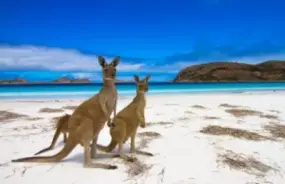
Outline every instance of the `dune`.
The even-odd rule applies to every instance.
[[[66,113],[71,113],[73,109],[85,99],[37,99],[28,101],[10,100],[0,100],[0,111],[7,111],[35,118],[31,122],[27,117],[18,116],[4,123],[0,122],[0,143],[1,147],[0,158],[0,183],[6,184],[29,183],[53,183],[62,182],[67,184],[114,183],[118,184],[122,183],[155,184],[159,183],[170,184],[230,184],[269,183],[284,184],[285,164],[285,111],[284,107],[285,97],[285,92],[267,92],[263,93],[204,94],[156,95],[147,95],[146,119],[147,123],[147,128],[139,128],[136,141],[139,149],[153,153],[153,157],[134,155],[138,159],[133,163],[128,163],[118,158],[108,158],[109,154],[98,151],[98,157],[94,160],[97,162],[118,165],[118,170],[88,169],[83,167],[83,148],[78,146],[62,161],[58,163],[11,163],[9,160],[22,157],[31,156],[41,149],[49,145],[54,133],[54,121],[57,117]],[[102,131],[98,140],[101,144],[108,145],[110,138],[107,125]],[[130,102],[133,97],[119,98],[118,105],[118,111]],[[55,149],[41,155],[52,155],[61,149],[63,139],[61,135]],[[41,113],[42,108],[53,109],[53,113]],[[129,140],[124,146],[124,151],[128,154],[130,146]]]

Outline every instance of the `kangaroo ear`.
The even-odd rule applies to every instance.
[[[106,61],[104,57],[100,56],[98,56],[98,61],[101,67],[105,67],[106,65]]]
[[[145,82],[149,82],[148,81],[151,76],[149,75],[147,75],[144,79]]]
[[[134,80],[137,82],[139,82],[139,77],[136,75],[134,75]]]
[[[113,60],[109,65],[110,65],[114,67],[115,67],[119,64],[120,58],[120,56],[116,56]]]

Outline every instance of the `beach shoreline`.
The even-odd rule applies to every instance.
[[[177,96],[181,97],[186,96],[213,96],[230,95],[234,95],[238,94],[243,95],[266,95],[270,94],[279,95],[285,95],[285,89],[283,90],[279,89],[281,90],[270,90],[250,91],[252,90],[234,92],[228,91],[206,92],[184,93],[186,92],[177,93],[179,92],[174,93],[170,93],[162,94],[164,93],[152,94],[147,94],[145,95],[149,98],[156,98],[173,97]],[[75,95],[59,96],[51,96],[53,95],[47,96],[33,96],[5,97],[1,97],[1,94],[0,97],[0,101],[52,101],[71,101],[69,100],[77,101],[81,101],[89,98],[92,96],[85,96],[79,95],[73,94]],[[118,98],[120,99],[133,98],[135,94],[135,91],[134,94],[130,94],[126,95],[118,94]],[[94,91],[94,95],[96,94]]]
[[[262,93],[271,91],[276,92],[281,92],[285,91],[285,82],[279,82],[273,83],[265,82],[253,83],[247,82],[245,83],[185,83],[166,83],[160,84],[150,83],[149,88],[148,95],[178,95],[182,94],[191,95],[201,94],[205,95],[212,94],[243,93]],[[32,99],[43,98],[67,98],[65,99],[74,98],[88,98],[92,96],[100,91],[101,85],[90,84],[74,85],[63,85],[57,84],[55,85],[46,85],[24,86],[0,86],[0,100],[3,99],[28,98]],[[116,86],[119,96],[131,96],[135,95],[135,84],[125,84],[123,85],[118,85]]]
[[[284,180],[285,168],[285,131],[284,137],[277,137],[265,127],[278,125],[285,130],[285,112],[284,107],[285,93],[268,91],[256,92],[248,91],[244,93],[174,94],[147,95],[147,104],[145,114],[148,125],[145,129],[139,128],[136,142],[140,149],[154,153],[154,157],[135,155],[140,162],[132,164],[126,163],[119,159],[105,158],[106,154],[99,151],[98,162],[118,165],[118,170],[110,171],[98,169],[86,169],[82,167],[83,157],[83,149],[79,145],[61,163],[10,163],[11,159],[33,155],[36,152],[50,144],[54,132],[55,118],[66,113],[71,114],[74,108],[87,98],[73,99],[49,99],[43,98],[25,99],[21,98],[15,99],[0,99],[0,111],[14,113],[15,119],[11,114],[5,118],[0,114],[1,121],[0,144],[4,149],[0,154],[0,182],[5,184],[30,183],[47,183],[58,182],[59,177],[65,183],[119,183],[163,183],[167,184],[180,183],[215,183],[226,184],[230,182],[234,184],[249,183],[249,182],[282,184]],[[106,145],[110,142],[109,130],[106,125],[99,136],[98,143]],[[118,111],[124,107],[132,100],[133,96],[119,96]],[[62,146],[62,136],[60,136],[55,149],[42,155],[51,155],[58,152]],[[259,170],[253,166],[234,167],[233,161],[243,164],[252,162],[263,169]],[[124,147],[125,152],[128,153],[130,145],[128,140]],[[244,130],[248,132],[238,132],[233,135],[229,134],[238,130]],[[232,129],[225,131],[226,127]],[[214,130],[219,132],[214,135]],[[230,158],[232,162],[227,162]],[[251,158],[255,160],[245,160]],[[116,148],[113,152],[117,152]]]

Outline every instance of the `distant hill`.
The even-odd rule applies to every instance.
[[[65,77],[61,77],[61,78],[55,80],[50,83],[90,83],[92,82],[88,79],[70,79]]]
[[[1,80],[0,78],[0,84],[38,84],[42,83],[45,84],[54,83],[58,84],[75,83],[90,83],[92,82],[88,79],[71,79],[64,77],[62,77],[53,81],[47,82],[29,82],[26,80],[22,78],[18,78],[9,80]]]
[[[231,82],[238,81],[280,81],[285,80],[285,61],[270,60],[268,61],[253,65],[253,64],[238,63],[234,62],[215,62],[187,67],[181,70],[174,79],[173,82],[228,82],[233,81]]]
[[[24,84],[28,83],[28,81],[22,78],[14,78],[16,79],[6,80],[1,80],[0,78],[0,84]]]

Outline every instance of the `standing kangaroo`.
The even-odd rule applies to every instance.
[[[64,158],[69,155],[74,148],[79,144],[84,147],[84,167],[89,168],[118,169],[116,165],[112,165],[100,163],[92,163],[92,156],[95,157],[96,151],[97,139],[99,134],[103,128],[106,121],[108,121],[107,125],[111,127],[115,125],[111,122],[110,114],[114,111],[114,116],[116,116],[117,96],[117,91],[114,83],[116,74],[116,66],[118,65],[120,58],[116,56],[111,63],[107,64],[105,59],[99,55],[98,60],[102,68],[103,86],[98,93],[89,99],[81,103],[75,110],[71,115],[68,122],[68,131],[69,135],[63,148],[60,152],[52,156],[41,156],[29,157],[12,160],[12,162],[58,162]],[[92,147],[90,152],[90,141],[92,141]]]
[[[146,152],[135,150],[135,138],[138,126],[143,128],[146,126],[144,112],[146,104],[145,94],[148,90],[148,81],[151,75],[147,75],[144,79],[140,80],[138,76],[134,74],[134,78],[136,82],[136,95],[130,104],[123,109],[115,116],[113,120],[114,126],[110,128],[111,141],[108,146],[103,146],[97,143],[97,149],[106,152],[110,152],[119,144],[119,155],[116,155],[128,161],[134,161],[134,158],[129,157],[123,154],[122,151],[123,144],[131,137],[130,148],[130,152],[133,153],[137,152],[138,153],[150,156],[153,156],[153,154]]]
[[[68,129],[68,123],[71,116],[72,115],[66,114],[65,114],[59,118],[56,124],[56,130],[54,136],[50,145],[50,146],[44,149],[43,149],[36,153],[34,154],[37,155],[43,153],[47,151],[52,150],[55,145],[56,142],[61,132],[63,135],[64,144],[65,142],[66,144]]]

